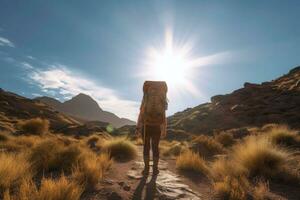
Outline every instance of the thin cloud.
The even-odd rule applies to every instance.
[[[137,118],[139,103],[137,102],[120,98],[115,90],[105,87],[101,86],[93,81],[79,75],[68,70],[66,66],[57,64],[59,65],[52,65],[51,68],[44,70],[36,70],[30,73],[29,77],[31,81],[38,84],[42,91],[45,91],[49,94],[55,94],[55,96],[60,96],[63,98],[68,98],[72,96],[76,95],[80,93],[84,93],[93,97],[99,104],[102,109],[112,112],[121,117],[129,118],[134,120]]]
[[[25,69],[30,70],[35,68],[30,64],[26,62],[21,62],[21,66]]]
[[[15,46],[13,42],[12,42],[6,38],[0,36],[0,46],[16,47]]]
[[[29,55],[25,57],[29,59],[32,60],[36,60],[36,58],[32,56]]]

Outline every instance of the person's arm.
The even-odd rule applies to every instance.
[[[161,137],[164,138],[166,137],[167,133],[167,120],[165,117],[165,121],[161,126]]]
[[[140,112],[139,114],[137,123],[136,128],[136,135],[140,136],[141,134],[141,133],[143,126],[143,117],[144,111],[143,100],[140,108]]]

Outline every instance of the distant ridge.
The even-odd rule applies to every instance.
[[[44,103],[58,111],[83,120],[88,121],[98,121],[107,122],[111,124],[117,128],[121,127],[125,125],[135,125],[135,122],[125,118],[121,118],[114,114],[110,112],[102,110],[98,104],[93,98],[88,95],[81,93],[69,100],[64,102],[61,102],[53,98],[44,96],[45,97],[39,97],[34,99]]]
[[[189,108],[181,112],[178,112],[168,118],[169,132],[173,130],[181,131],[186,133],[199,134],[213,134],[214,131],[217,131],[250,126],[261,126],[268,123],[275,123],[286,124],[294,128],[300,128],[300,65],[289,71],[289,73],[269,82],[264,82],[260,84],[249,83],[245,83],[243,88],[236,90],[229,94],[222,95],[218,95],[211,97],[211,102],[199,105],[193,108]]]

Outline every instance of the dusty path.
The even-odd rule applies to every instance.
[[[106,178],[102,182],[98,191],[95,191],[93,198],[86,198],[89,199],[106,199],[111,200],[130,199],[137,200],[141,199],[150,200],[169,200],[173,199],[184,200],[208,200],[207,195],[210,191],[209,182],[206,180],[195,182],[190,179],[178,174],[175,169],[174,164],[175,164],[174,160],[168,160],[163,158],[160,160],[159,167],[160,172],[158,176],[152,176],[151,168],[149,175],[145,177],[141,175],[143,168],[142,150],[139,146],[138,156],[136,160],[126,163],[115,163]]]

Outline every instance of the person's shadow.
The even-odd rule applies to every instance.
[[[153,200],[155,198],[156,190],[156,183],[157,175],[153,175],[150,181],[150,182],[147,183],[145,197],[144,199],[147,200]],[[148,175],[144,175],[140,181],[133,194],[132,200],[142,200],[143,198],[142,199],[143,190],[145,186],[147,181]]]

